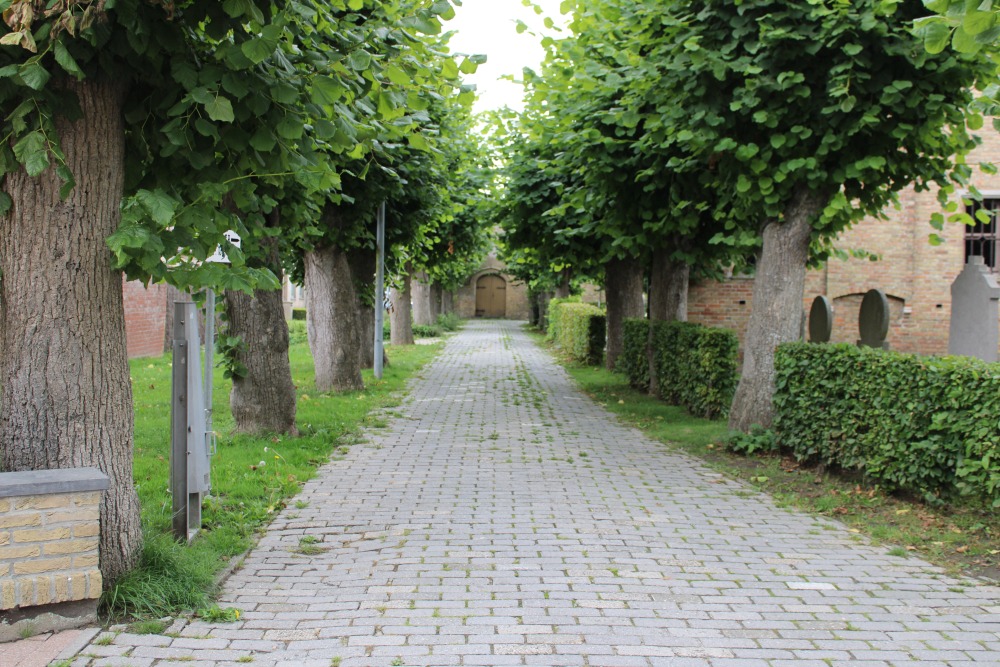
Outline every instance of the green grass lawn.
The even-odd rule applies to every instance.
[[[134,475],[140,499],[146,546],[140,567],[104,594],[103,613],[112,618],[155,618],[190,611],[212,612],[213,583],[219,572],[234,558],[246,551],[264,526],[296,494],[302,483],[315,475],[318,465],[343,456],[364,427],[377,427],[384,418],[372,411],[397,405],[406,381],[439,352],[441,345],[419,345],[387,349],[391,361],[381,381],[375,381],[371,371],[364,372],[365,391],[326,395],[315,390],[311,356],[307,344],[292,344],[290,360],[298,395],[297,424],[300,436],[253,437],[231,434],[233,422],[228,405],[230,385],[218,367],[214,375],[214,424],[219,443],[211,464],[212,492],[203,505],[203,527],[191,546],[180,546],[171,538],[171,499],[169,488],[171,357],[132,360],[131,369],[135,407],[135,446]]]
[[[557,356],[584,392],[619,417],[622,422],[637,427],[651,437],[700,459],[712,467],[772,495],[778,503],[835,518],[845,523],[852,532],[865,535],[884,546],[887,552],[902,556],[914,554],[941,566],[956,575],[967,574],[1000,581],[1000,517],[984,503],[971,498],[953,498],[949,503],[932,506],[915,499],[892,495],[853,477],[804,465],[787,456],[775,455],[745,457],[725,450],[724,442],[728,434],[725,421],[713,421],[691,417],[682,410],[631,388],[624,376],[599,368],[583,366],[560,357],[557,351]],[[545,345],[540,336],[535,339]]]

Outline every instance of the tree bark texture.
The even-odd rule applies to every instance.
[[[568,298],[571,294],[571,279],[572,277],[570,269],[564,269],[560,274],[560,282],[555,291],[555,298]]]
[[[804,284],[812,229],[811,220],[827,202],[828,196],[803,188],[798,190],[784,212],[783,221],[770,223],[764,228],[762,250],[756,268],[753,292],[753,303],[744,341],[744,359],[741,377],[735,393],[729,419],[729,428],[746,432],[754,425],[769,428],[773,417],[772,397],[774,389],[774,352],[779,344],[797,340],[800,336],[803,307]]]
[[[690,268],[685,262],[671,259],[669,251],[665,250],[654,254],[650,277],[649,300],[649,321],[687,321],[687,311]],[[653,330],[651,326],[647,347],[650,383],[649,388],[650,395],[658,395],[658,382],[653,345]]]
[[[123,189],[124,130],[121,109],[124,86],[103,80],[91,78],[84,82],[67,81],[64,88],[77,94],[83,115],[78,121],[56,120],[67,164],[78,182],[65,201],[59,197],[61,182],[52,168],[33,179],[22,170],[7,176],[5,189],[14,200],[11,211],[0,219],[0,450],[0,470],[21,471],[93,466],[107,474],[112,482],[101,503],[100,566],[106,587],[132,568],[140,556],[142,541],[138,500],[133,481],[133,403],[126,348],[121,272],[111,270],[111,255],[104,241],[118,227]]]
[[[346,391],[362,389],[359,311],[357,294],[346,254],[335,247],[323,247],[307,252],[304,259],[307,308],[307,335],[314,360],[316,388],[320,391]]]
[[[434,323],[434,317],[432,311],[431,299],[432,295],[431,289],[430,280],[426,273],[421,271],[413,275],[411,279],[411,293],[413,325],[427,326]]]
[[[374,367],[375,303],[381,306],[382,298],[374,293],[375,288],[376,254],[374,249],[362,248],[349,253],[348,262],[357,295],[359,338],[360,367],[365,369]]]
[[[414,339],[412,325],[411,300],[411,279],[408,265],[407,274],[402,277],[402,289],[392,288],[390,297],[392,306],[390,319],[391,325],[390,341],[392,345],[414,345]]]
[[[225,291],[224,301],[227,317],[226,334],[240,337],[246,346],[236,354],[236,360],[247,368],[246,376],[234,378],[230,396],[230,404],[236,432],[253,434],[276,433],[280,434],[295,433],[296,395],[289,362],[289,334],[280,290],[257,290],[251,295],[238,291]],[[280,276],[281,272],[276,238],[265,241],[268,247],[267,267]]]
[[[642,317],[644,313],[643,290],[643,269],[642,264],[632,259],[615,259],[605,263],[605,287],[607,302],[607,330],[606,367],[610,370],[614,370],[617,360],[623,349],[623,324],[625,319]]]
[[[449,314],[454,312],[455,308],[454,304],[455,296],[454,291],[448,290],[442,290],[441,297],[441,312],[444,314]]]
[[[430,310],[431,324],[436,323],[438,318],[443,312],[443,296],[444,292],[441,286],[432,282],[430,285]]]

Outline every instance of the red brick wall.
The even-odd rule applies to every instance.
[[[151,285],[147,288],[139,281],[125,281],[123,285],[123,291],[126,326],[127,349],[129,358],[148,356],[158,356],[164,353],[166,309],[166,288],[161,285]]]
[[[917,193],[910,189],[900,194],[900,207],[887,211],[887,220],[865,220],[841,235],[837,244],[842,250],[859,249],[880,254],[880,260],[873,262],[867,259],[831,260],[822,268],[808,273],[803,307],[807,313],[816,295],[826,295],[835,305],[834,341],[857,341],[857,313],[862,295],[871,288],[881,288],[890,298],[892,316],[888,340],[892,349],[923,354],[943,354],[947,353],[950,317],[950,286],[962,269],[964,262],[964,225],[949,222],[941,234],[946,242],[934,247],[927,241],[933,230],[929,223],[932,214],[941,210],[934,191]],[[749,313],[753,280],[734,279],[723,283],[705,283],[692,286],[689,296],[689,319],[694,322],[735,329],[742,340]],[[1000,135],[992,130],[983,134],[983,144],[967,161],[971,164],[989,161],[1000,165]],[[977,172],[972,179],[985,196],[1000,196],[1000,177]]]

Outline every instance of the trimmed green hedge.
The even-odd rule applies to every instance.
[[[682,406],[694,416],[714,418],[727,414],[738,378],[737,360],[738,340],[733,332],[685,322],[658,322],[653,323],[654,330],[653,341],[660,397],[668,403]],[[623,351],[617,366],[626,376],[632,386],[638,389],[646,389],[649,385],[647,350],[649,321],[644,319],[626,319],[624,323]]]
[[[550,305],[548,338],[576,360],[593,365],[598,365],[602,362],[606,341],[606,317],[604,311],[593,305],[561,300],[554,300]]]
[[[729,409],[738,379],[737,368],[738,339],[733,332],[685,322],[653,322],[653,341],[660,397],[674,405],[683,406],[692,415],[711,419],[727,414]]]
[[[646,392],[649,387],[649,366],[647,352],[649,321],[643,318],[629,318],[624,320],[623,327],[623,348],[616,363],[616,370],[624,374],[632,387]]]
[[[780,346],[776,353],[775,429],[779,445],[800,459],[858,471],[890,490],[902,490],[933,500],[959,491],[985,498],[1000,507],[1000,364],[989,364],[966,357],[930,357],[860,348],[846,344],[820,345],[793,343]]]

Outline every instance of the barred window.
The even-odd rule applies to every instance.
[[[993,271],[997,272],[997,246],[998,242],[997,213],[1000,209],[1000,198],[985,198],[981,201],[974,201],[968,206],[967,211],[974,219],[974,226],[966,226],[965,237],[965,255],[966,261],[973,256],[982,256],[986,265]],[[984,210],[990,214],[989,219],[985,222],[977,217],[977,211]]]

